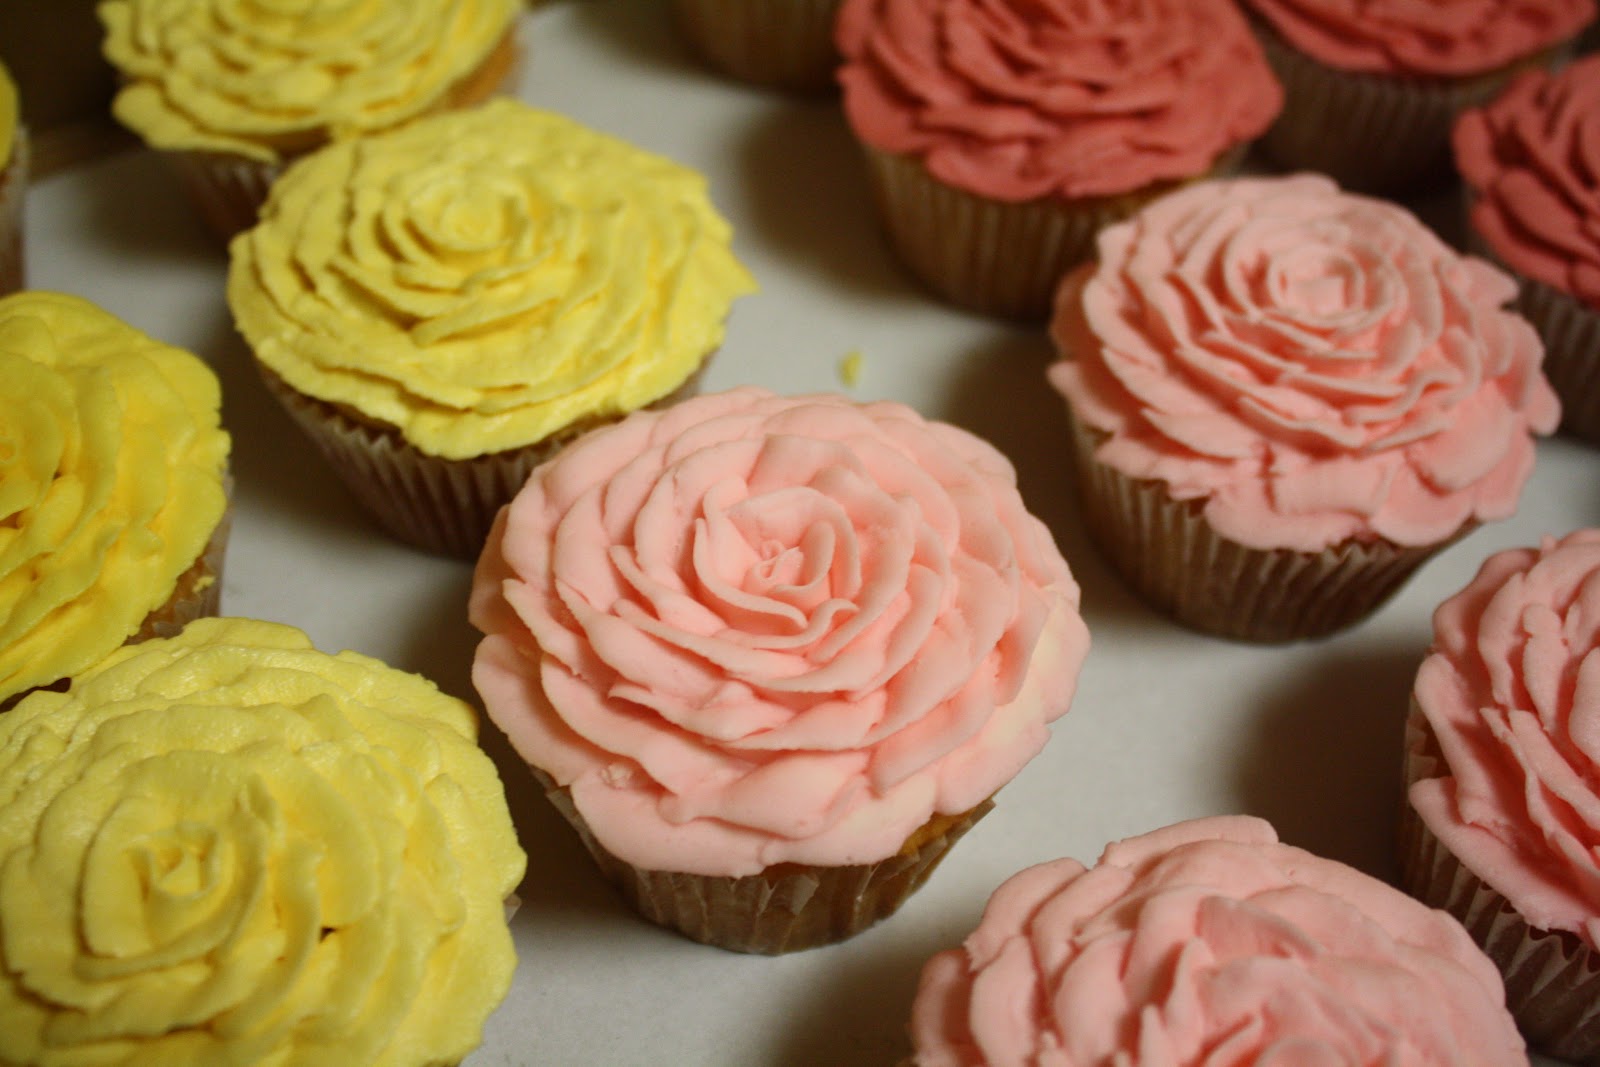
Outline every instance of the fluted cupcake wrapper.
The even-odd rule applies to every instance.
[[[1414,571],[1445,545],[1402,547],[1382,540],[1371,543],[1348,541],[1318,553],[1250,548],[1218,534],[1203,518],[1203,501],[1174,501],[1159,480],[1131,478],[1093,458],[1102,435],[1073,420],[1074,455],[1088,526],[1097,543],[1133,589],[1151,605],[1192,629],[1244,641],[1278,643],[1322,636],[1362,621],[1398,590]]]
[[[989,799],[957,816],[936,816],[909,839],[898,853],[877,863],[831,867],[782,864],[752,876],[728,877],[649,870],[636,867],[612,855],[594,836],[566,790],[537,767],[529,767],[553,805],[574,828],[602,872],[631,907],[648,920],[699,942],[732,951],[773,956],[846,940],[895,912],[928,878],[953,845],[994,806]]]
[[[217,616],[220,612],[224,564],[231,527],[231,505],[224,511],[200,556],[178,579],[169,599],[149,614],[130,642],[175,636],[196,619]]]
[[[674,0],[673,7],[680,33],[708,63],[736,79],[754,84],[806,91],[821,91],[832,88],[839,58],[833,37],[835,16],[842,0]]]
[[[10,158],[0,173],[0,296],[25,288],[26,283],[24,225],[26,193],[30,178],[31,160],[30,142],[25,128],[17,126]]]
[[[1402,808],[1400,827],[1401,885],[1409,894],[1456,917],[1501,972],[1506,991],[1507,1005],[1528,1043],[1545,1053],[1579,1064],[1600,1065],[1600,954],[1572,933],[1532,927],[1506,899],[1461,862],[1426,825],[1409,801]],[[1445,773],[1432,732],[1414,701],[1407,724],[1405,772],[1406,785]]]

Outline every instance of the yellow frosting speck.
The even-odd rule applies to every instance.
[[[0,700],[73,674],[109,653],[138,630],[146,616],[170,597],[180,576],[200,557],[227,507],[224,477],[230,441],[219,423],[220,388],[213,372],[194,355],[154,340],[79,297],[26,290],[0,300]]]
[[[519,448],[589,417],[610,417],[648,404],[676,390],[721,342],[730,302],[755,284],[730,251],[730,227],[711,205],[702,175],[662,157],[511,99],[472,110],[439,114],[387,133],[321,149],[290,167],[274,187],[259,224],[233,240],[227,294],[237,325],[263,363],[301,393],[348,407],[394,427],[425,453],[454,460]]]
[[[420,678],[351,652],[327,656],[292,627],[243,619],[203,619],[175,638],[125,646],[76,678],[71,693],[35,692],[0,718],[0,1036],[0,1062],[20,1064],[236,1065],[406,1067],[457,1062],[480,1043],[483,1021],[508,990],[515,960],[502,906],[525,866],[494,767],[478,746],[472,709]]]
[[[9,162],[15,143],[20,116],[20,106],[16,86],[5,66],[0,63],[0,167]]]

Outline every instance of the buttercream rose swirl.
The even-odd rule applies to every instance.
[[[1162,179],[1187,177],[1205,170],[1226,150],[1259,134],[1277,113],[1283,95],[1242,19],[1230,3],[1159,0],[1046,0],[850,0],[841,12],[837,37],[847,63],[841,77],[853,124],[868,142],[889,151],[922,155],[932,173],[952,185],[1010,201],[1053,195],[1077,197],[1126,192]]]
[[[1100,236],[1098,265],[1063,289],[1056,327],[1060,348],[1071,356],[1050,372],[1086,424],[1110,435],[1099,455],[1134,476],[1165,479],[1177,499],[1205,499],[1207,520],[1226,537],[1259,548],[1264,525],[1250,518],[1264,509],[1276,513],[1280,534],[1314,552],[1350,537],[1380,536],[1403,545],[1444,540],[1468,522],[1508,515],[1533,454],[1531,433],[1551,430],[1559,406],[1540,370],[1543,349],[1529,323],[1504,308],[1516,293],[1512,280],[1482,261],[1457,255],[1401,207],[1342,193],[1327,179],[1309,176],[1209,183],[1175,193]]]
[[[521,861],[492,769],[473,743],[471,713],[424,681],[355,656],[324,657],[288,627],[237,620],[202,620],[174,639],[124,649],[78,679],[72,694],[36,693],[0,720],[0,982],[0,1059],[15,1064],[404,1064],[455,1061],[477,1043],[482,1018],[505,988],[512,956],[499,903],[520,874]]]
[[[785,860],[839,864],[882,859],[936,810],[955,815],[982,801],[1003,780],[990,777],[996,764],[1015,771],[1044,741],[1044,723],[1064,710],[1083,645],[1074,584],[1040,524],[1023,510],[1003,460],[974,437],[928,424],[898,405],[853,406],[835,397],[790,401],[751,389],[692,401],[588,437],[539,472],[505,514],[481,566],[473,619],[488,633],[474,681],[499,693],[522,669],[513,648],[524,630],[537,645],[538,691],[530,720],[499,718],[515,741],[554,738],[555,757],[540,766],[567,786],[605,846],[648,869],[710,871],[729,857],[742,874]],[[1065,691],[1025,700],[1030,655]],[[868,838],[859,855],[840,855],[847,825]],[[619,806],[634,812],[634,829],[611,824]],[[756,803],[776,789],[782,803]]]
[[[1381,1063],[1409,1067],[1527,1063],[1520,1039],[1505,1009],[1499,977],[1458,925],[1359,872],[1278,843],[1269,826],[1254,819],[1226,817],[1184,823],[1112,845],[1092,869],[1066,859],[1028,869],[1002,885],[962,948],[935,956],[924,972],[912,1021],[918,1067],[957,1067],[1044,1062],[1070,1067],[1117,1064],[1162,1067],[1225,1063],[1335,1067]]]

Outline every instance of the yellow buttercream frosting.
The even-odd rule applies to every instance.
[[[124,647],[76,678],[71,693],[35,692],[0,719],[0,1064],[33,1067],[415,1067],[456,1063],[480,1042],[483,1022],[508,989],[515,961],[502,903],[525,867],[494,766],[477,745],[473,710],[421,678],[352,652],[324,655],[293,627],[245,619],[203,619],[173,638]]]
[[[262,363],[301,393],[350,408],[397,429],[422,452],[448,459],[467,458],[529,445],[586,418],[614,416],[658,400],[683,384],[721,342],[729,305],[755,284],[730,251],[731,228],[711,205],[703,175],[667,159],[514,100],[496,100],[478,109],[440,114],[387,133],[326,147],[295,163],[276,183],[257,226],[233,239],[227,294],[237,325]]]
[[[16,86],[4,64],[0,64],[0,167],[9,164],[15,144],[20,118],[20,106]]]
[[[519,8],[514,0],[104,0],[97,7],[105,32],[103,52],[126,82],[112,103],[115,116],[152,145],[163,149],[224,151],[270,163],[333,139],[389,128],[444,105],[459,85],[473,76],[508,32],[513,32]]]
[[[94,663],[138,631],[146,616],[169,600],[178,579],[201,556],[226,509],[225,471],[230,441],[220,426],[220,388],[214,373],[195,355],[157,341],[77,296],[26,290],[0,300],[0,701],[35,686],[53,683]]]

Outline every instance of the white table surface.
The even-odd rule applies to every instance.
[[[520,962],[513,986],[467,1065],[658,1065],[889,1066],[908,1051],[903,1026],[922,961],[971,929],[993,887],[1021,867],[1067,854],[1091,862],[1107,842],[1189,817],[1246,811],[1272,820],[1285,840],[1391,878],[1401,729],[1411,677],[1428,640],[1430,609],[1465,583],[1488,552],[1600,522],[1600,453],[1564,439],[1545,440],[1517,517],[1476,532],[1428,564],[1396,599],[1356,629],[1320,642],[1264,649],[1200,636],[1167,621],[1134,599],[1096,553],[1073,509],[1061,405],[1042,377],[1051,352],[1042,330],[1011,327],[941,306],[907,280],[880,242],[858,158],[834,101],[799,101],[721,80],[698,66],[674,36],[661,0],[554,0],[527,13],[520,96],[703,170],[736,232],[736,250],[763,288],[734,306],[725,343],[703,382],[707,391],[753,381],[786,393],[838,389],[861,399],[894,398],[983,434],[1014,459],[1028,505],[1049,523],[1080,582],[1093,645],[1072,710],[1057,724],[1047,749],[999,794],[997,806],[894,918],[844,944],[776,958],[746,957],[697,944],[638,919],[612,894],[564,823],[548,809],[496,730],[486,723],[483,743],[500,764],[530,866],[513,926]],[[223,587],[224,611],[296,624],[328,652],[349,647],[426,676],[476,704],[467,676],[476,636],[463,613],[471,566],[428,556],[386,539],[357,509],[258,383],[223,302],[224,251],[204,233],[158,160],[138,149],[41,181],[28,201],[30,284],[81,294],[154,335],[203,355],[223,379],[225,423],[234,435],[235,516]],[[851,351],[862,354],[860,379],[847,386],[838,364]]]

